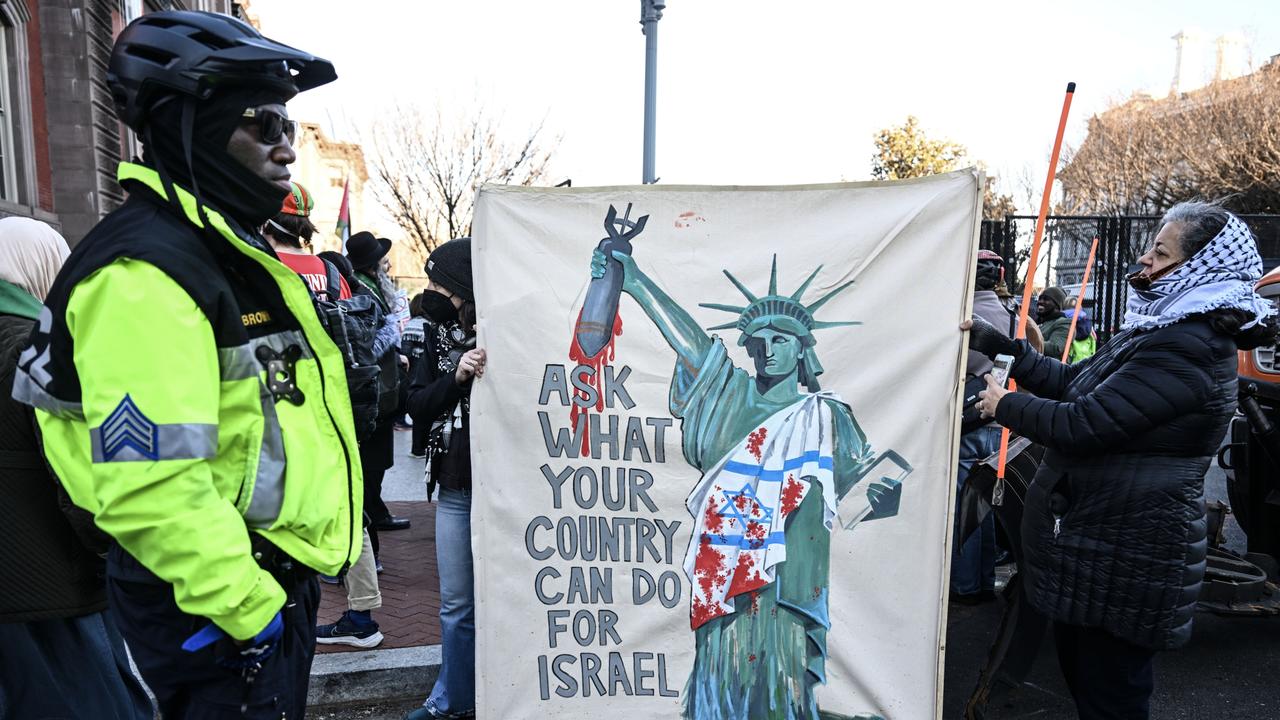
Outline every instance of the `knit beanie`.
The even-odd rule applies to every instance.
[[[1065,309],[1067,298],[1065,291],[1060,287],[1052,286],[1047,288],[1041,293],[1041,297],[1045,299],[1050,300],[1056,304],[1059,310]]]
[[[430,280],[470,302],[474,302],[472,279],[471,238],[465,237],[449,241],[437,247],[430,255],[425,266],[425,270]]]

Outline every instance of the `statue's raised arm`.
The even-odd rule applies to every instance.
[[[631,296],[642,308],[677,354],[681,362],[688,366],[697,367],[711,347],[711,339],[692,317],[658,286],[649,276],[639,269],[631,254],[617,250],[611,252],[611,258],[606,256],[602,250],[596,249],[593,254],[591,269],[593,278],[604,277],[611,259],[619,264],[623,273],[622,291]]]

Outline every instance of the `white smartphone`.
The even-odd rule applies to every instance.
[[[1011,366],[1014,360],[1013,356],[1006,354],[999,354],[994,359],[991,374],[997,383],[1002,387],[1006,386]]]

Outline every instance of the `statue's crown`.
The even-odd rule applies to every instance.
[[[777,287],[777,258],[776,253],[773,257],[768,293],[763,296],[757,296],[749,290],[727,270],[722,271],[750,303],[744,307],[713,303],[700,303],[701,307],[739,314],[736,321],[708,328],[708,330],[737,329],[747,335],[777,319],[790,319],[784,325],[796,324],[795,329],[808,336],[815,330],[833,327],[857,325],[862,323],[847,321],[818,321],[813,314],[831,299],[853,284],[852,280],[839,285],[811,304],[806,305],[801,302],[803,295],[822,268],[818,266],[800,286],[797,290],[789,295],[779,295]]]

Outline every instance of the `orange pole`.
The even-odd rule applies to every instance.
[[[1051,199],[1051,194],[1070,108],[1075,88],[1075,82],[1068,83],[1050,161],[1031,252],[1029,259],[1021,306],[1015,335],[1017,339],[1025,338],[1029,311],[1029,306],[1040,249]],[[998,460],[997,475],[999,483],[1004,480],[1007,460],[1010,432],[1008,428],[1003,428]],[[1016,391],[1016,383],[1010,379],[1009,386],[1011,391]]]
[[[1061,360],[1064,364],[1068,361],[1071,345],[1075,337],[1077,322],[1081,312],[1083,302],[1088,286],[1098,244],[1099,239],[1096,235],[1093,239],[1081,282],[1080,290],[1077,297],[1073,316],[1069,327],[1069,331]]]

